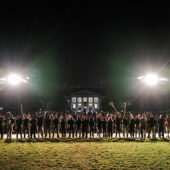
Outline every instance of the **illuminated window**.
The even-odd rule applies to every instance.
[[[83,102],[87,102],[87,97],[83,97]]]
[[[80,96],[78,99],[79,104],[80,103],[82,102],[82,98]]]
[[[76,97],[72,97],[72,102],[75,103],[76,103]]]
[[[98,104],[94,104],[94,108],[97,109],[98,109]]]
[[[82,104],[78,104],[78,108],[81,108],[82,106]]]
[[[94,102],[98,102],[98,97],[94,97]]]
[[[93,97],[89,97],[89,102],[93,102]]]
[[[76,104],[74,104],[72,105],[73,109],[76,109]]]
[[[89,108],[92,109],[93,105],[94,104],[89,104]]]

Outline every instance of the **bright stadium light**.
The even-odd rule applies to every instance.
[[[146,74],[144,77],[143,75],[136,78],[143,83],[144,83],[148,86],[155,86],[159,84],[163,84],[162,85],[167,83],[168,81],[168,79],[166,78],[159,77],[158,75],[153,73],[148,73],[150,74]]]
[[[150,73],[151,74],[147,74],[145,77],[145,83],[149,86],[154,86],[158,84],[158,76],[156,74]]]
[[[22,79],[19,75],[15,74],[10,74],[7,78],[7,80],[8,84],[16,86],[17,85],[21,83]]]
[[[15,73],[12,73],[7,76],[2,78],[0,78],[0,84],[8,84],[12,86],[17,86],[22,83],[27,83],[28,79],[28,77],[24,78],[20,75]]]

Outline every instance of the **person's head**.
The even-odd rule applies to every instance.
[[[162,115],[160,115],[160,120],[162,117]]]

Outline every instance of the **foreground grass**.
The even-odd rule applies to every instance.
[[[166,140],[153,141],[147,140],[145,142],[140,140],[132,141],[110,139],[92,140],[71,140],[67,139],[61,140],[56,139],[52,140],[23,140],[15,141],[17,140],[8,141],[0,140],[0,169],[114,169],[112,168],[119,169],[170,169],[170,142],[168,139]]]

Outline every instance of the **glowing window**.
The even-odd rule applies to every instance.
[[[76,109],[76,104],[74,104],[72,105],[73,109]]]
[[[94,97],[94,102],[98,102],[98,97]]]
[[[76,97],[72,97],[72,102],[75,103],[76,103]]]
[[[78,104],[78,108],[81,109],[82,105],[83,104]]]
[[[98,109],[98,104],[94,104],[94,108],[97,109]]]
[[[93,97],[89,97],[89,102],[93,102]]]
[[[80,96],[78,99],[79,104],[80,103],[82,102],[82,98]]]
[[[94,104],[89,104],[89,108],[92,109],[93,105]]]
[[[83,97],[83,102],[87,102],[87,97]]]

